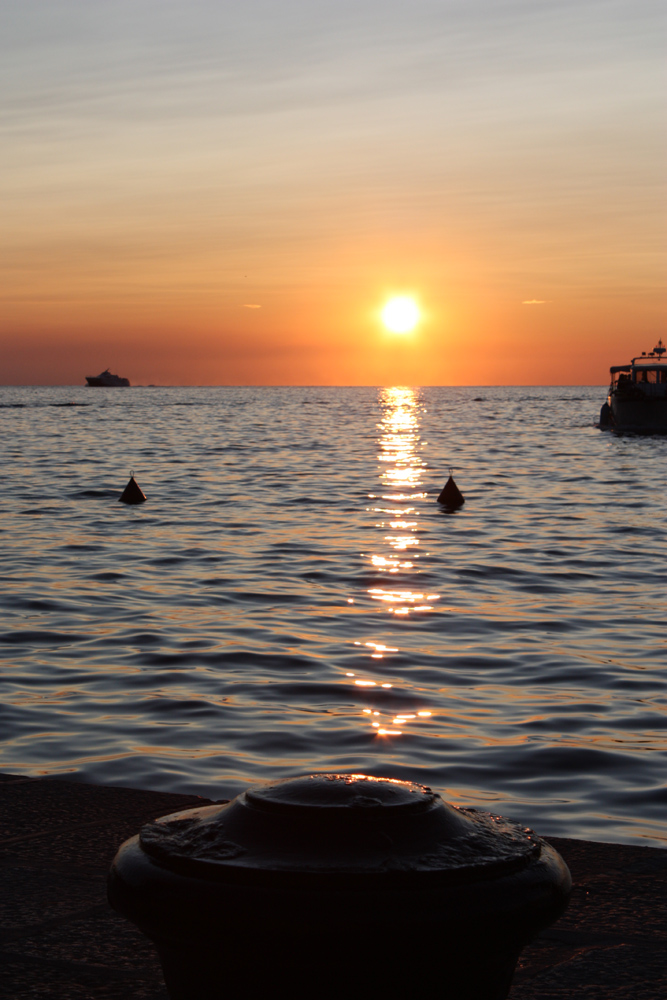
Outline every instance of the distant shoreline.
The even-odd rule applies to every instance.
[[[72,389],[81,388],[85,389],[98,388],[131,388],[206,389],[229,388],[257,389],[261,388],[274,389],[373,389],[380,390],[393,387],[388,384],[350,385],[285,383],[275,384],[252,383],[216,384],[161,384],[157,383],[145,384],[139,383],[126,387],[97,387],[79,383],[40,383],[28,384],[0,383],[0,388],[65,388]],[[492,389],[496,388],[509,389],[586,389],[606,389],[608,385],[608,381],[598,384],[579,384],[575,383],[561,384],[502,384],[438,385],[434,384],[410,385],[409,388],[428,389]]]

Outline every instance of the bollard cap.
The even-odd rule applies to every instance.
[[[452,806],[426,786],[405,781],[354,774],[315,774],[254,787],[227,804],[202,807],[166,816],[141,828],[139,842],[141,849],[161,866],[180,874],[233,883],[313,887],[333,883],[337,888],[390,885],[419,888],[424,885],[455,885],[500,878],[522,870],[541,854],[542,842],[532,831],[485,812]]]

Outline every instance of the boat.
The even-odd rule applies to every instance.
[[[86,376],[86,380],[89,386],[104,387],[126,387],[130,386],[130,380],[111,373],[108,368],[97,376]]]
[[[667,433],[667,359],[662,358],[667,349],[660,340],[651,352],[632,358],[629,364],[610,367],[611,380],[607,402],[602,406],[600,416],[600,428],[623,433],[656,434]]]

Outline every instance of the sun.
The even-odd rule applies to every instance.
[[[406,333],[412,331],[420,320],[420,310],[415,300],[407,296],[398,296],[392,298],[386,303],[381,312],[382,321],[387,330],[396,333]]]

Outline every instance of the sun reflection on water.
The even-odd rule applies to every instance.
[[[367,512],[379,516],[375,526],[383,533],[381,550],[366,554],[376,579],[374,585],[368,588],[367,597],[378,604],[378,612],[384,617],[379,629],[391,628],[390,621],[433,612],[440,596],[414,586],[420,570],[420,504],[428,495],[423,489],[425,462],[421,457],[420,414],[423,407],[418,391],[403,386],[381,389],[379,396],[381,418],[378,424],[378,457],[381,492],[368,494],[371,505]],[[363,707],[361,715],[377,736],[401,736],[406,726],[422,723],[431,718],[432,712],[408,710],[400,713],[393,704],[391,710]],[[373,639],[356,645],[366,650],[369,660],[375,661],[366,675],[346,674],[355,687],[368,690],[369,696],[376,690],[393,688],[377,673],[401,650],[390,642]],[[382,586],[383,574],[391,575],[391,586]]]

